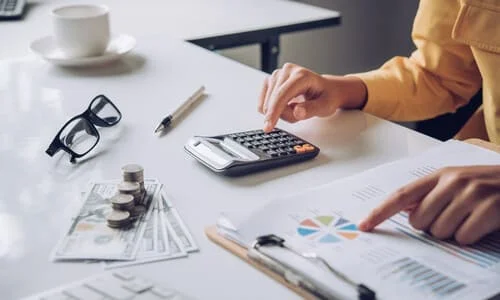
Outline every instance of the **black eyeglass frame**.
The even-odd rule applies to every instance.
[[[82,113],[71,118],[63,125],[54,138],[45,152],[51,157],[61,150],[62,150],[71,155],[70,162],[75,163],[77,158],[83,157],[96,147],[100,139],[100,135],[96,127],[96,126],[103,127],[111,127],[117,124],[121,120],[122,116],[121,112],[111,100],[104,95],[101,94],[94,97],[91,101],[87,109]],[[67,126],[78,119],[82,120],[79,122],[87,122],[89,126],[85,127],[85,129],[90,129],[92,133],[87,132],[88,134],[96,137],[96,141],[90,149],[83,153],[77,153],[63,143],[60,136]],[[111,123],[99,117],[92,109],[94,102],[100,99],[106,100],[100,106],[96,106],[95,110],[99,111],[101,109],[107,104],[111,105],[116,111],[119,117]],[[70,133],[75,133],[80,130],[75,126]]]

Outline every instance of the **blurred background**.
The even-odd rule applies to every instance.
[[[280,66],[286,62],[292,62],[311,69],[319,73],[340,74],[338,75],[364,71],[378,67],[388,59],[396,55],[408,56],[415,47],[411,40],[411,29],[418,5],[419,0],[376,0],[303,0],[299,2],[342,12],[342,25],[323,29],[309,30],[302,32],[282,35],[281,44]],[[260,68],[259,47],[255,45],[219,51],[221,54],[256,68]]]

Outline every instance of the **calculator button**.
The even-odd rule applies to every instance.
[[[115,281],[107,279],[99,278],[83,284],[96,291],[114,299],[128,299],[132,297],[133,293],[119,286]]]
[[[297,151],[295,152],[299,154],[307,152],[304,150],[306,149],[301,148],[303,147],[299,145],[295,145],[297,146],[294,146],[294,150]]]
[[[105,299],[103,295],[83,285],[81,286],[76,286],[68,289],[62,292],[64,293],[72,297],[70,298],[72,299],[85,300],[100,300]]]
[[[242,138],[240,136],[238,139],[237,137],[235,141],[239,143],[242,143],[246,141]]]
[[[250,136],[248,136],[244,138],[246,142],[247,141],[253,141],[253,138]]]
[[[267,146],[271,149],[273,149],[273,150],[278,148],[278,146],[274,144],[270,144]]]
[[[267,153],[268,154],[272,156],[273,157],[277,157],[278,155],[278,153],[276,151],[272,150],[268,150]]]
[[[305,144],[301,146],[308,152],[316,150],[315,149],[315,147],[309,144]]]
[[[286,147],[286,145],[284,143],[280,142],[276,144],[278,147]]]
[[[251,145],[256,146],[260,146],[262,143],[258,141],[255,141],[251,143],[253,144]]]
[[[132,273],[125,271],[115,271],[114,273],[113,271],[113,276],[114,276],[119,279],[127,281],[134,279],[135,277]]]
[[[136,293],[141,293],[152,288],[153,284],[149,281],[144,279],[136,279],[136,280],[122,284],[122,287]]]
[[[173,290],[161,287],[155,287],[150,291],[153,293],[164,299],[169,299],[175,296],[176,294],[177,293]]]
[[[248,148],[253,148],[253,147],[252,143],[248,142],[243,143],[244,146]]]
[[[305,153],[310,152],[315,150],[315,147],[309,144],[306,144],[302,145],[297,145],[292,149],[296,150],[297,153],[302,154],[300,153]]]
[[[73,298],[69,296],[65,295],[60,292],[56,292],[56,293],[51,294],[43,297],[42,299],[47,300],[72,300]]]
[[[269,147],[265,145],[261,145],[257,147],[259,148],[259,149],[263,151],[269,150]]]

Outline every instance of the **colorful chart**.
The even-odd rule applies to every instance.
[[[303,220],[297,230],[299,235],[315,240],[320,243],[335,243],[347,240],[354,240],[360,235],[356,225],[341,217],[333,216],[316,216],[316,217]]]

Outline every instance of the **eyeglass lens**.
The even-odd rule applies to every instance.
[[[120,113],[117,109],[105,96],[99,96],[94,99],[90,105],[90,110],[100,119],[105,122],[107,126],[111,126],[115,124],[119,121],[121,117]]]
[[[95,147],[98,141],[98,133],[94,126],[88,122],[85,118],[76,118],[67,124],[63,129],[59,136],[60,140],[63,144],[74,152],[79,155],[85,154]]]

